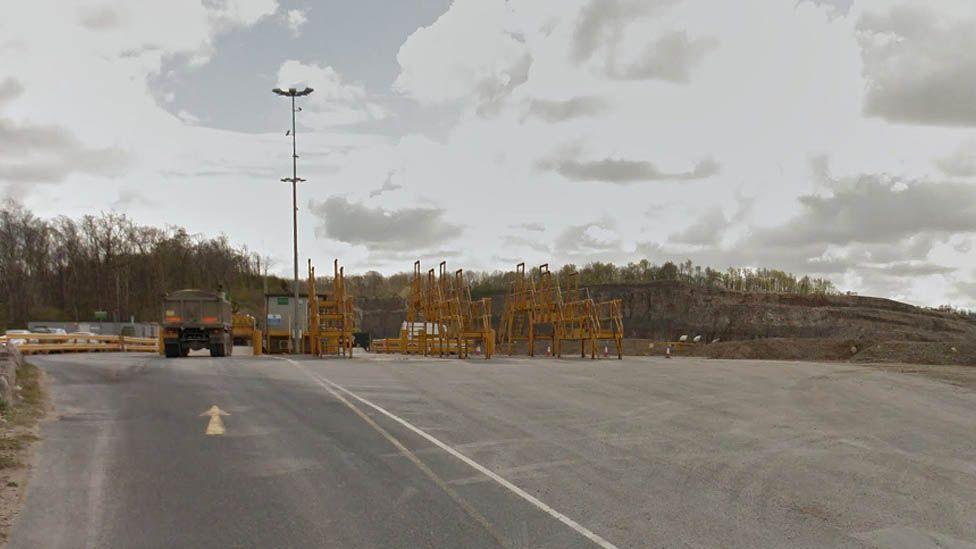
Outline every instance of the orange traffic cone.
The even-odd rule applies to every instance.
[[[551,345],[549,346],[547,346],[546,355],[547,356],[552,356],[552,350]]]
[[[475,354],[476,356],[480,356],[481,352],[481,348],[480,345],[477,345],[475,350]]]
[[[605,358],[609,356],[608,348],[609,347],[605,345],[604,352],[604,354],[603,352]]]

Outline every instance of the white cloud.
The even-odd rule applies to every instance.
[[[307,18],[304,11],[299,9],[291,9],[282,15],[285,24],[294,36],[300,36],[302,27],[307,23]]]
[[[717,47],[717,41],[707,38],[691,38],[683,31],[670,31],[663,34],[654,42],[646,46],[635,59],[623,64],[611,57],[607,71],[612,77],[625,80],[658,79],[679,83],[687,83],[694,67],[702,61],[707,53]]]
[[[263,18],[276,12],[278,8],[278,0],[207,0],[202,3],[206,8],[211,19],[221,25],[236,26],[251,26]]]
[[[282,203],[263,189],[278,191],[280,172],[252,187],[253,179],[242,173],[241,166],[262,164],[264,169],[278,162],[265,136],[243,136],[187,125],[159,105],[148,87],[147,78],[159,72],[162,58],[208,60],[221,34],[238,31],[275,12],[276,2],[235,2],[184,0],[139,3],[120,0],[69,3],[53,0],[0,4],[0,83],[9,75],[24,92],[14,98],[9,87],[1,86],[0,124],[4,128],[5,146],[0,146],[0,193],[14,195],[40,216],[77,215],[118,206],[140,222],[159,225],[180,224],[195,232],[218,234],[233,225],[233,242],[260,246],[261,231],[249,231],[249,220],[260,214],[260,202],[287,210],[285,193],[281,193]],[[202,202],[232,204],[219,220],[192,200],[175,209],[153,206],[124,189],[142,189],[144,197],[172,193],[199,196]],[[169,176],[166,171],[213,173],[201,176]],[[265,197],[252,206],[247,205],[256,195]]]
[[[553,123],[580,117],[595,116],[606,110],[607,105],[600,97],[587,97],[574,97],[564,100],[556,100],[531,98],[526,101],[527,107],[523,120],[534,117],[547,122]]]
[[[127,160],[125,153],[117,149],[96,149],[87,147],[68,129],[53,125],[38,125],[30,123],[19,123],[2,117],[3,113],[0,109],[0,182],[19,184],[60,182],[74,173],[108,176],[119,175]],[[7,78],[0,85],[0,108],[19,97],[24,91],[23,85],[12,78]]]
[[[638,182],[659,181],[688,181],[708,178],[720,172],[720,165],[710,157],[699,161],[685,171],[666,172],[659,169],[654,163],[644,160],[614,158],[607,158],[596,160],[578,160],[579,151],[572,147],[552,157],[541,161],[536,165],[542,169],[554,171],[566,178],[575,181],[596,181],[620,184],[630,184]]]
[[[0,4],[0,35],[4,36],[1,48],[16,47],[16,54],[3,52],[3,72],[16,77],[29,92],[29,100],[10,105],[8,115],[15,119],[30,118],[33,123],[64,126],[83,141],[102,146],[133,143],[139,134],[162,135],[177,121],[157,104],[147,85],[147,78],[159,72],[163,58],[194,60],[199,63],[209,59],[218,35],[248,26],[277,10],[276,1],[215,1],[180,0],[135,3],[122,0],[65,4],[54,0],[39,0],[32,2]]]
[[[188,124],[195,125],[200,124],[200,119],[196,116],[189,112],[185,110],[180,110],[177,114],[178,118],[179,118]]]
[[[941,242],[942,229],[854,221],[873,198],[881,201],[906,223],[920,218],[897,199],[910,196],[930,216],[939,207],[926,198],[949,187],[928,183],[933,160],[959,137],[900,125],[897,129],[863,116],[867,88],[858,23],[869,6],[853,7],[850,3],[749,1],[746,6],[702,0],[635,2],[620,0],[562,2],[559,8],[514,0],[506,2],[457,3],[432,26],[417,31],[400,50],[397,89],[424,104],[454,101],[462,111],[454,128],[436,143],[408,136],[395,150],[395,164],[404,166],[401,195],[435,199],[448,215],[464,216],[466,240],[474,247],[506,247],[495,258],[522,253],[555,261],[605,259],[628,261],[651,252],[659,262],[689,253],[720,268],[730,265],[770,266],[835,276],[839,283],[850,281],[859,268],[883,271],[885,277],[942,276],[969,260]],[[868,174],[892,171],[900,176],[887,194],[864,187],[824,192],[822,177],[810,177],[809,158],[826,154],[839,174]],[[803,233],[817,210],[832,237],[808,235],[818,242],[781,245],[758,244],[757,235]],[[904,294],[913,299],[938,301],[946,295],[924,284],[906,286]],[[529,218],[548,230],[535,234],[526,227],[498,237],[488,227],[519,226]],[[465,253],[469,266],[498,266],[477,253]],[[840,231],[865,232],[841,243]],[[735,202],[748,204],[727,215],[725,205]],[[950,207],[945,223],[959,218]],[[877,241],[890,228],[891,242]],[[517,64],[520,59],[531,60],[526,71]],[[471,195],[477,196],[479,208],[470,208]],[[453,193],[461,185],[469,192]]]
[[[430,26],[419,29],[410,36],[399,50],[397,57],[401,70],[394,85],[394,89],[419,101],[432,103],[470,98],[483,102],[492,100],[525,80],[531,60],[525,44],[515,28],[509,6],[503,2],[476,0],[457,0],[446,13]]]
[[[123,0],[109,0],[96,4],[79,5],[75,18],[58,17],[74,46],[104,54],[140,58],[157,66],[162,55],[183,54],[204,63],[209,56],[217,34],[252,25],[276,12],[278,8],[278,0],[171,0],[163,3],[147,2],[137,4]],[[32,9],[41,14],[59,13],[63,6],[57,2],[41,0]]]
[[[438,246],[461,235],[462,227],[443,221],[443,211],[435,208],[408,208],[393,210],[374,208],[351,202],[342,197],[332,197],[320,203],[312,202],[310,206],[312,213],[321,219],[319,230],[322,235],[346,243],[365,246],[370,249],[412,251]]]
[[[680,232],[671,236],[670,241],[681,244],[700,245],[715,245],[720,244],[723,232],[727,229],[730,224],[721,209],[716,207],[705,213],[693,223]]]
[[[123,187],[118,190],[117,196],[116,200],[111,203],[112,208],[118,210],[124,210],[134,206],[155,207],[159,207],[159,202],[147,196],[135,188]]]
[[[102,5],[100,6],[82,6],[79,10],[79,14],[82,25],[89,29],[98,31],[115,28],[121,24],[119,12],[109,6]]]
[[[830,184],[829,194],[815,194],[799,196],[801,212],[785,226],[774,228],[756,235],[767,245],[790,246],[808,244],[836,244],[894,242],[924,232],[950,234],[960,232],[976,233],[976,185],[961,183],[941,183],[922,181],[910,181],[874,176],[863,176],[855,178],[835,181]]]
[[[580,10],[574,25],[571,52],[572,58],[577,62],[584,62],[598,51],[611,51],[618,45],[625,30],[630,22],[660,11],[671,5],[675,4],[678,0],[589,0]]]
[[[572,59],[578,64],[588,63],[613,78],[628,80],[656,79],[678,83],[688,83],[691,72],[702,60],[706,54],[717,46],[716,40],[709,37],[692,37],[683,29],[672,28],[673,23],[669,21],[662,25],[658,23],[677,0],[630,1],[626,0],[590,0],[579,13],[573,32],[571,51]]]
[[[935,3],[918,0],[906,0],[894,3],[885,2],[865,10],[858,20],[858,34],[863,51],[865,76],[869,87],[865,105],[866,114],[895,122],[952,126],[976,126],[976,103],[971,94],[976,85],[976,33],[971,31],[976,25],[976,3],[945,0]]]
[[[936,166],[945,174],[949,176],[960,177],[976,177],[976,140],[968,140],[958,146],[954,152],[947,156],[940,157],[935,160]]]
[[[973,280],[972,233],[967,222],[972,173],[969,107],[954,101],[948,81],[969,82],[970,36],[956,28],[973,20],[971,3],[954,0],[930,4],[906,25],[891,17],[904,2],[869,0],[715,2],[711,0],[457,0],[439,20],[411,34],[397,53],[399,71],[392,88],[367,87],[334,70],[353,61],[310,57],[263,69],[240,63],[268,84],[311,85],[317,91],[301,101],[299,148],[300,252],[320,260],[338,254],[353,270],[409,268],[413,255],[449,255],[465,269],[510,268],[510,260],[565,262],[691,259],[720,268],[730,265],[770,267],[829,275],[847,289],[890,292],[930,305],[962,299]],[[274,2],[175,1],[160,4],[104,1],[65,11],[63,2],[46,1],[0,5],[0,118],[9,138],[0,152],[0,165],[31,164],[51,184],[6,183],[5,193],[29,191],[28,205],[42,215],[73,214],[108,207],[112,202],[145,223],[183,223],[195,232],[229,231],[237,242],[272,253],[290,266],[290,188],[277,180],[290,172],[290,139],[283,135],[285,102],[267,95],[269,134],[248,134],[208,129],[209,112],[171,100],[172,115],[146,87],[147,76],[158,74],[164,58],[205,70],[226,32],[246,47],[266,47],[246,29],[270,16],[282,31],[289,15]],[[200,199],[175,210],[147,204],[145,192],[195,193]],[[41,158],[12,146],[33,134],[62,145]],[[106,151],[123,153],[125,164],[89,163]],[[212,202],[229,204],[221,216],[212,216]],[[826,159],[813,175],[808,162],[816,156]],[[319,32],[317,17],[298,29]]]
[[[280,65],[277,77],[279,87],[284,88],[309,86],[315,90],[311,95],[301,100],[304,111],[300,118],[302,124],[317,128],[341,125],[349,125],[384,118],[387,114],[384,108],[370,99],[367,92],[363,86],[344,82],[341,77],[332,67],[289,60]]]
[[[563,230],[555,240],[555,249],[569,257],[573,257],[619,251],[622,240],[619,233],[615,228],[615,224],[610,218],[599,221],[570,226]]]

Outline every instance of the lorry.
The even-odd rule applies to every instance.
[[[163,297],[163,320],[162,331],[164,354],[167,358],[186,357],[190,350],[209,349],[211,357],[231,356],[233,350],[232,327],[232,304],[220,293],[194,289],[174,291]]]

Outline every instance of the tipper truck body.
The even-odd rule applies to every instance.
[[[190,289],[170,293],[165,296],[163,304],[163,329],[164,355],[169,358],[187,356],[190,350],[209,349],[211,356],[216,357],[228,356],[232,354],[233,347],[232,330],[232,304],[219,293]]]

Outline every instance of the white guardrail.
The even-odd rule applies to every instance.
[[[116,335],[105,335],[82,333],[56,334],[41,333],[19,333],[0,336],[0,344],[14,346],[23,354],[67,353],[78,352],[159,352],[159,341],[155,338],[136,337]]]

